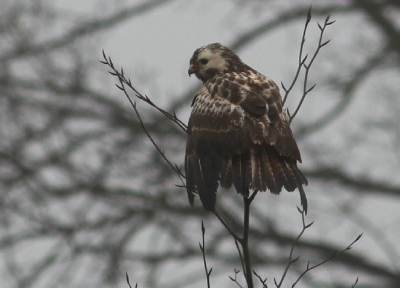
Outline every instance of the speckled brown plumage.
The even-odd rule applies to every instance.
[[[273,81],[242,62],[239,57],[226,47],[218,43],[213,43],[196,50],[190,60],[189,75],[194,74],[203,82],[203,86],[195,97],[189,122],[185,162],[186,178],[186,185],[190,204],[194,202],[194,193],[198,193],[205,210],[214,210],[216,201],[216,195],[219,184],[226,189],[234,185],[237,192],[247,198],[250,190],[264,191],[269,190],[274,194],[279,194],[283,187],[288,191],[294,191],[297,187],[300,192],[303,208],[307,211],[307,202],[302,185],[307,185],[307,180],[297,167],[297,162],[301,162],[300,152],[294,139],[285,113],[282,109],[282,102],[278,87]]]

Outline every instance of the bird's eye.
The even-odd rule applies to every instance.
[[[199,60],[199,63],[203,65],[206,65],[207,64],[209,60],[204,58],[203,58]]]

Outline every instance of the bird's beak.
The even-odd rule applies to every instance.
[[[195,74],[195,68],[193,64],[190,64],[190,66],[188,70],[188,72],[189,78],[194,72]]]

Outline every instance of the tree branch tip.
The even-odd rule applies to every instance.
[[[213,266],[212,269],[211,267],[208,273],[208,276],[210,276],[213,270]]]
[[[329,20],[331,16],[331,14],[328,14],[325,21],[327,23]]]
[[[359,276],[357,276],[357,277],[354,284],[353,283],[352,288],[356,287],[356,285],[357,285],[359,280]]]
[[[316,84],[315,84],[307,90],[306,93],[307,94],[313,90],[316,86]]]
[[[297,256],[296,258],[290,261],[290,264],[292,264],[299,260],[300,258],[300,256]]]
[[[286,92],[287,90],[285,86],[281,80],[281,85],[283,90]]]
[[[307,22],[309,22],[311,20],[312,16],[312,5],[310,5],[307,15]]]
[[[317,24],[319,29],[322,31],[324,30],[320,24],[318,22]]]
[[[129,287],[132,288],[131,284],[130,283],[129,276],[126,270],[126,280]],[[136,282],[135,288],[139,287],[138,286],[138,285]]]
[[[306,225],[305,227],[306,229],[310,227],[314,224],[314,221],[312,221],[312,222]]]
[[[322,43],[319,47],[321,48],[328,44],[331,40],[327,40],[326,42]]]
[[[333,24],[337,21],[336,20],[332,20],[334,21],[328,22],[324,25],[328,26]]]

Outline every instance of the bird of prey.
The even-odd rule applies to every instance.
[[[190,204],[193,205],[195,193],[198,194],[205,210],[215,211],[216,195],[219,184],[225,188],[229,188],[233,185],[238,193],[245,197],[249,197],[250,191],[269,191],[274,194],[279,194],[283,187],[288,191],[299,190],[304,211],[307,212],[307,200],[302,186],[308,184],[307,180],[297,166],[297,162],[301,162],[301,156],[290,127],[287,114],[282,108],[282,101],[278,87],[272,80],[245,64],[233,51],[219,43],[212,43],[195,50],[190,60],[189,75],[194,74],[203,82],[203,86],[194,98],[188,126],[188,136],[185,157],[186,187]]]

